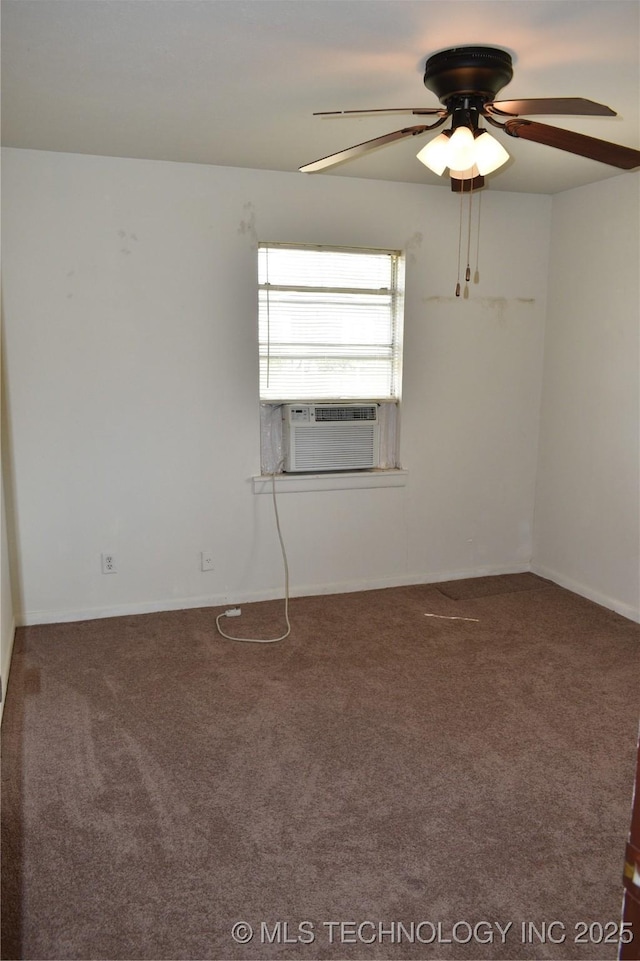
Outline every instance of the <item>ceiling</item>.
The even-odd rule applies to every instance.
[[[416,123],[429,122],[409,115],[318,119],[313,111],[439,105],[422,81],[426,57],[445,47],[482,44],[508,49],[514,59],[514,78],[497,99],[579,95],[611,106],[618,117],[539,117],[545,122],[632,147],[640,148],[640,4],[635,0],[275,0],[2,0],[2,143],[13,147],[288,171],[349,146]],[[512,156],[509,165],[488,178],[490,189],[550,193],[628,173],[539,144],[513,139],[492,128]],[[326,172],[299,176],[358,177],[449,186],[415,159],[416,152],[434,133],[392,144]]]

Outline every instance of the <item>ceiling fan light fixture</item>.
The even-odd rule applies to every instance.
[[[445,131],[424,146],[416,156],[419,160],[440,177],[448,167],[451,176],[460,180],[472,179],[477,176],[484,176],[496,170],[509,160],[509,154],[500,143],[485,130],[472,131],[469,127],[460,125],[454,130]]]
[[[430,141],[421,149],[417,155],[417,159],[419,160],[436,174],[440,176],[448,165],[448,154],[451,131],[445,131]]]
[[[509,160],[509,154],[499,142],[499,141],[484,130],[476,131],[474,144],[475,152],[475,161],[478,171],[481,175],[486,175],[496,170]]]

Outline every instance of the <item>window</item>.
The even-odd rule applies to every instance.
[[[261,472],[280,471],[283,462],[281,408],[286,402],[333,402],[374,401],[379,403],[380,468],[397,468],[396,435],[397,408],[401,393],[403,277],[404,261],[399,251],[262,243],[258,248],[260,397],[261,403]]]
[[[259,301],[260,397],[263,402],[360,399],[393,401],[399,399],[401,383],[401,334],[402,330],[401,285],[402,258],[398,251],[261,244],[259,248]]]

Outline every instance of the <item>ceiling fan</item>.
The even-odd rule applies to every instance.
[[[495,96],[513,77],[512,59],[509,53],[501,49],[483,46],[468,46],[449,49],[434,54],[426,61],[424,85],[437,96],[443,107],[331,111],[319,112],[313,116],[330,116],[356,114],[409,113],[419,116],[438,116],[434,123],[409,126],[345,149],[300,167],[300,171],[310,173],[325,170],[335,165],[361,156],[379,147],[441,127],[451,116],[452,126],[426,145],[417,157],[440,176],[448,167],[452,190],[471,191],[484,187],[484,178],[508,160],[507,151],[480,124],[481,117],[510,136],[530,140],[626,170],[640,166],[640,151],[564,129],[524,119],[520,115],[557,115],[616,116],[615,111],[604,105],[580,97],[525,99],[496,101]]]

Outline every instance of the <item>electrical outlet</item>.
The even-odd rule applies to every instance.
[[[111,553],[102,553],[101,557],[102,563],[102,573],[105,574],[116,573],[117,571],[115,555]]]
[[[201,570],[204,572],[213,570],[214,568],[213,551],[201,551]]]

